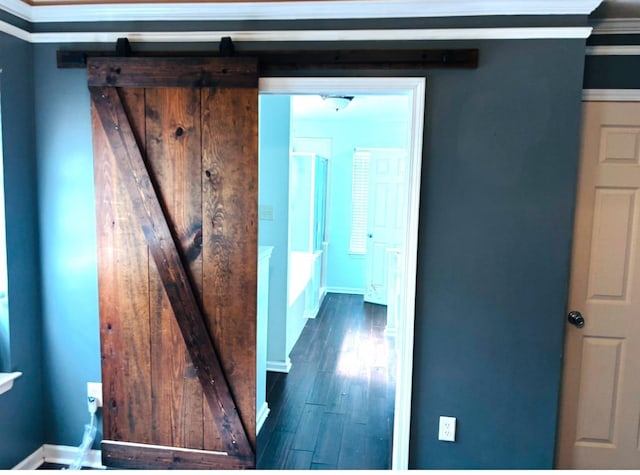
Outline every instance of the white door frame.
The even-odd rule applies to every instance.
[[[404,316],[399,318],[397,337],[396,394],[395,398],[392,464],[392,470],[408,470],[413,360],[418,230],[421,172],[426,82],[425,77],[391,78],[343,77],[328,78],[259,78],[259,92],[269,94],[324,94],[328,95],[343,94],[396,94],[409,95],[411,106],[409,128],[409,162],[407,188],[407,210],[403,240],[404,257],[400,264],[401,293],[399,315]]]

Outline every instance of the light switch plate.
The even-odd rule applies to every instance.
[[[259,208],[259,219],[269,221],[273,221],[274,217],[273,212],[274,212],[273,207],[274,206],[266,205],[261,205]]]

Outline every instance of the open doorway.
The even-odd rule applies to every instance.
[[[289,315],[286,307],[291,299],[271,298],[274,293],[283,292],[289,297],[290,254],[291,230],[286,226],[286,246],[272,237],[276,227],[283,238],[282,223],[276,224],[283,207],[276,197],[264,201],[261,188],[260,229],[260,242],[272,245],[272,255],[277,258],[270,265],[267,370],[286,373],[292,368],[289,355],[308,319],[314,317],[325,293],[360,295],[360,302],[364,293],[363,274],[367,255],[375,254],[367,251],[371,233],[359,241],[352,238],[356,215],[350,211],[355,200],[352,194],[360,168],[365,170],[364,193],[369,185],[371,163],[379,163],[378,178],[387,174],[389,165],[398,160],[398,156],[384,152],[403,150],[406,154],[400,168],[405,175],[404,184],[392,193],[396,199],[391,215],[398,218],[398,240],[384,245],[397,251],[393,259],[386,253],[377,257],[389,275],[387,264],[395,259],[396,293],[392,303],[395,320],[388,334],[395,334],[394,378],[397,384],[393,403],[394,409],[391,469],[407,469],[415,289],[415,265],[417,246],[417,217],[419,196],[424,79],[407,78],[295,79],[261,79],[261,94],[285,96],[289,102],[282,110],[282,117],[261,117],[262,123],[270,123],[269,131],[264,132],[261,124],[261,155],[264,137],[275,138],[279,121],[281,127],[291,133],[286,148],[271,149],[287,162],[287,173],[264,167],[261,159],[261,182],[292,184],[290,157],[302,153],[310,175],[320,177],[318,187],[311,185],[309,190],[322,189],[322,170],[326,165],[327,193],[325,207],[332,214],[344,207],[345,223],[335,216],[320,225],[319,220],[306,218],[308,232],[302,241],[310,256],[318,257],[318,279],[311,294],[318,295],[316,308],[309,305],[300,317]],[[349,160],[339,160],[333,152],[343,148],[334,143],[336,134],[322,132],[320,124],[309,124],[315,119],[307,117],[307,124],[300,125],[300,115],[324,113],[314,107],[311,101],[322,101],[321,96],[337,96],[354,97],[352,107],[361,96],[361,107],[351,109],[364,114],[362,118],[381,112],[389,119],[383,128],[390,129],[393,122],[393,103],[402,104],[402,117],[397,120],[404,132],[386,134],[400,137],[399,142],[382,143],[377,139],[383,133],[372,128],[363,132],[370,140],[359,141],[360,147],[351,147]],[[339,269],[342,280],[327,276],[338,254],[350,255],[353,262],[337,264],[352,270]],[[303,199],[296,203],[312,215],[323,208],[315,205]],[[386,322],[385,301],[369,307],[377,307],[377,319]],[[316,103],[326,114],[346,111],[332,110],[325,104]],[[337,128],[345,126],[333,116],[326,122]],[[332,245],[349,247],[337,253],[326,252]],[[347,238],[334,239],[339,232],[347,232]],[[325,233],[317,233],[321,227],[326,227]],[[335,189],[348,192],[337,195]],[[292,219],[287,202],[288,219]]]

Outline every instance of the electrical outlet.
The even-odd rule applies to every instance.
[[[438,440],[446,441],[455,442],[456,421],[455,417],[440,416]]]
[[[94,382],[87,382],[87,397],[94,397],[97,403],[97,407],[102,407],[103,403],[102,390],[102,383]]]

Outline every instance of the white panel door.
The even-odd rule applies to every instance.
[[[640,218],[640,103],[585,102],[583,106],[582,147],[575,222],[569,304],[569,311],[579,311],[585,320],[582,328],[567,323],[557,466],[562,469],[640,469],[640,271],[638,246]]]
[[[387,298],[388,262],[387,249],[399,247],[404,227],[405,207],[406,153],[401,149],[365,149],[370,155],[369,164],[367,234],[365,264],[365,280],[364,301],[383,305],[387,305]]]

